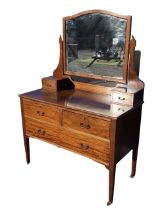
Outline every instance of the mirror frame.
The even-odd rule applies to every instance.
[[[67,16],[63,18],[63,51],[64,69],[64,75],[75,76],[73,75],[77,76],[91,78],[100,79],[108,81],[114,81],[118,82],[127,83],[128,71],[129,53],[129,49],[131,33],[131,26],[132,18],[131,16],[123,15],[122,15],[104,10],[86,10],[88,11],[84,11],[71,16]],[[124,56],[123,73],[123,78],[113,77],[97,75],[91,74],[74,72],[66,70],[67,65],[66,58],[66,21],[74,19],[81,16],[85,15],[87,14],[103,14],[112,16],[120,18],[127,20],[127,25],[125,35],[125,52]]]

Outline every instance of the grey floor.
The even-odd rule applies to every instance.
[[[105,76],[116,77],[122,78],[123,76],[123,68],[122,63],[119,67],[117,62],[114,60],[107,61],[105,60],[97,60],[89,67],[87,67],[89,63],[91,63],[93,59],[92,57],[95,53],[94,51],[88,50],[81,50],[79,51],[78,52],[78,57],[79,58],[75,59],[68,64],[67,70],[73,72],[81,73],[85,73],[99,75]]]

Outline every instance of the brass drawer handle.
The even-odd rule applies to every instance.
[[[43,135],[47,134],[46,133],[44,129],[37,129],[37,133]]]
[[[89,145],[83,144],[84,143],[80,143],[80,147],[83,149],[89,150],[87,149],[89,149]]]
[[[90,129],[90,125],[89,124],[81,123],[80,122],[80,127],[83,128]]]
[[[41,111],[37,111],[36,113],[40,116],[45,116],[45,113]]]
[[[119,96],[118,99],[123,101],[124,99],[125,101],[125,97],[123,97]]]

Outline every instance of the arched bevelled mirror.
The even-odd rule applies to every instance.
[[[75,75],[83,77],[87,77],[99,79],[104,79],[109,81],[113,81],[126,82],[128,66],[128,56],[130,35],[131,25],[131,16],[125,16],[105,11],[99,10],[90,10],[92,11],[87,11],[71,16],[63,18],[64,28],[64,74],[69,75]]]

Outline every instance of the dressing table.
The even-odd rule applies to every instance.
[[[60,53],[59,63],[52,76],[42,78],[42,88],[26,93],[20,95],[24,142],[27,163],[30,163],[30,159],[29,138],[36,138],[84,156],[104,165],[109,171],[109,199],[107,204],[110,205],[113,201],[116,164],[132,150],[132,168],[131,177],[135,176],[140,131],[141,113],[143,101],[144,84],[138,77],[135,59],[135,52],[136,40],[131,34],[131,16],[127,16],[101,10],[89,10],[67,17],[63,17],[63,37],[59,37]]]

